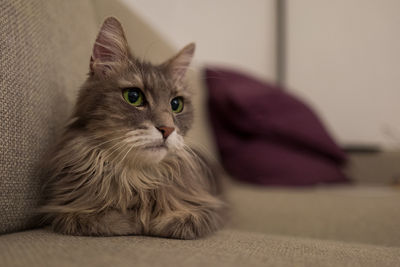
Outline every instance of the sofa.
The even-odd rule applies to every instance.
[[[137,14],[118,1],[96,0],[1,0],[0,5],[0,233],[0,266],[245,266],[400,266],[400,187],[392,185],[390,180],[378,176],[388,172],[376,158],[389,157],[391,167],[398,171],[399,154],[371,156],[360,155],[352,156],[348,171],[354,182],[350,185],[332,185],[296,188],[280,187],[263,187],[241,183],[229,177],[224,179],[226,197],[230,205],[230,220],[223,229],[212,235],[196,240],[179,240],[140,236],[102,237],[84,237],[60,235],[46,228],[38,228],[34,219],[34,212],[40,198],[39,162],[48,149],[55,142],[70,114],[78,91],[88,71],[89,56],[98,29],[103,19],[110,15],[118,17],[125,27],[128,40],[134,53],[155,62],[160,62],[175,52],[175,48],[168,43]],[[197,107],[196,122],[190,134],[189,139],[207,148],[212,155],[217,155],[204,107],[205,91],[199,71],[194,70],[188,79],[196,93],[195,103]],[[369,178],[363,180],[363,173]]]

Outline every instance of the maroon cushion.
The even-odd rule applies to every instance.
[[[209,90],[209,113],[222,163],[225,168],[232,176],[245,181],[261,184],[286,185],[309,185],[321,183],[335,183],[348,181],[341,169],[346,161],[346,157],[342,150],[337,146],[313,111],[306,104],[282,89],[262,82],[252,77],[237,72],[224,69],[208,68],[205,72],[207,85]]]

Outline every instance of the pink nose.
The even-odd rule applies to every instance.
[[[168,138],[168,137],[174,130],[174,128],[173,127],[169,127],[163,126],[161,127],[157,127],[157,128],[162,134],[164,139]]]

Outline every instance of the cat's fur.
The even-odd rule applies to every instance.
[[[213,174],[207,166],[203,157],[185,144],[183,137],[191,126],[193,118],[191,95],[183,81],[195,49],[194,44],[190,44],[184,48],[175,56],[161,65],[155,65],[139,60],[131,54],[121,25],[115,18],[107,18],[103,24],[94,46],[91,60],[89,77],[81,89],[72,119],[57,147],[48,159],[43,190],[44,203],[41,209],[45,221],[51,224],[54,230],[61,233],[75,235],[94,235],[103,236],[137,234],[186,239],[192,239],[206,235],[218,229],[223,222],[224,202],[219,198]],[[127,103],[122,96],[122,88],[137,87],[141,89],[148,101],[144,107],[135,107]],[[177,115],[172,112],[170,104],[171,99],[177,96],[184,97],[184,110]],[[172,127],[176,129],[165,139],[157,127]]]

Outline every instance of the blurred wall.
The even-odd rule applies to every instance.
[[[301,95],[314,105],[341,143],[362,142],[383,144],[389,147],[400,146],[400,0],[395,0],[288,0],[288,62],[287,83],[292,90]]]
[[[400,146],[400,50],[400,0],[287,0],[287,75],[286,83],[289,89],[303,98],[313,106],[336,138],[341,144],[358,143],[374,143],[388,147]],[[192,41],[198,43],[194,67],[207,63],[231,65],[249,71],[257,76],[271,81],[275,81],[275,0],[204,0],[200,1],[180,0],[159,1],[137,0],[121,0],[131,9],[139,15],[177,49]],[[148,48],[148,53],[158,48],[156,43]]]
[[[181,0],[155,1],[143,0],[121,0],[129,7],[141,16],[178,49],[193,41],[197,43],[196,61],[199,65],[204,62],[217,64],[232,65],[247,70],[264,79],[275,80],[275,54],[274,25],[275,17],[274,0],[253,0],[249,1],[243,0],[203,0],[199,1]]]

